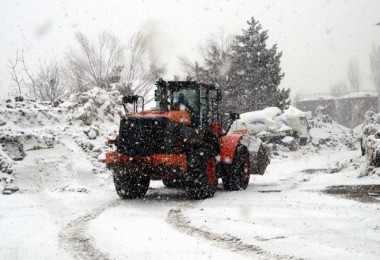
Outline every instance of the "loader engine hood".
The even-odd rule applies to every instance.
[[[129,156],[149,156],[155,154],[171,154],[178,153],[183,143],[183,138],[180,133],[183,132],[182,128],[190,128],[186,125],[190,123],[190,117],[188,111],[173,111],[167,112],[151,111],[129,114],[121,119],[120,125],[119,136],[116,142],[118,152],[122,153]]]

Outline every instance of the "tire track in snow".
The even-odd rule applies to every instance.
[[[199,238],[202,238],[208,241],[213,245],[223,249],[226,249],[230,251],[252,257],[253,256],[259,257],[263,259],[298,259],[293,256],[282,255],[274,254],[263,249],[258,246],[245,243],[239,238],[228,234],[217,234],[201,228],[190,225],[190,220],[183,215],[182,211],[179,207],[178,209],[172,209],[168,212],[166,221],[171,225],[181,232],[185,233],[188,235]]]
[[[115,207],[122,202],[118,200],[110,203],[102,207],[94,209],[89,213],[83,216],[81,216],[71,221],[60,231],[59,236],[59,245],[63,248],[69,252],[74,259],[92,259],[90,260],[97,259],[106,260],[111,259],[108,254],[102,252],[97,249],[92,243],[93,239],[87,232],[89,222],[93,220],[97,217],[105,210],[111,207]]]

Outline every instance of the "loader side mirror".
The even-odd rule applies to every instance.
[[[155,98],[155,101],[161,101],[162,99],[162,91],[160,89],[156,89],[158,90],[155,90],[154,94]]]
[[[219,88],[217,91],[217,95],[216,100],[217,102],[222,101],[222,92]]]
[[[123,96],[122,102],[126,104],[127,103],[133,103],[137,102],[139,97],[136,95],[132,95],[134,96]]]
[[[144,111],[144,106],[145,100],[144,102],[144,97],[136,95],[132,95],[134,96],[123,96],[122,101],[122,103],[124,107],[126,113],[129,113],[128,109],[127,104],[132,104],[133,106],[133,111],[131,112],[137,112],[138,107],[138,103],[140,99],[141,106],[141,110]]]
[[[234,121],[238,119],[240,119],[240,114],[238,113],[231,113],[230,111],[229,116],[230,114],[230,118],[233,122]]]

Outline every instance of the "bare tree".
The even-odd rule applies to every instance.
[[[330,88],[330,94],[335,97],[339,97],[345,95],[343,94],[347,94],[348,91],[346,83],[344,80],[340,80],[342,81],[339,81]]]
[[[347,72],[347,76],[351,90],[354,92],[356,92],[360,91],[362,85],[362,81],[359,66],[359,64],[356,58],[354,58],[350,60]]]
[[[227,76],[230,68],[230,57],[232,50],[232,36],[226,36],[223,30],[221,30],[216,34],[212,35],[203,45],[199,47],[199,51],[202,58],[202,64],[195,62],[191,62],[188,58],[184,57],[179,57],[179,62],[184,72],[187,74],[188,78],[199,80],[205,82],[211,83],[215,83],[221,85],[227,80]]]
[[[53,61],[48,64],[41,65],[38,71],[32,87],[34,91],[36,98],[41,100],[50,101],[52,102],[59,98],[65,94],[65,90],[63,86],[60,81],[60,68],[56,61]]]
[[[65,93],[64,88],[62,84],[60,84],[60,68],[56,61],[51,62],[48,64],[44,63],[40,63],[39,67],[36,73],[33,74],[29,69],[26,63],[23,52],[22,51],[20,55],[18,50],[17,52],[15,61],[9,61],[10,65],[9,68],[11,72],[12,80],[16,83],[18,90],[18,95],[24,95],[30,98],[46,101],[53,101],[60,97]]]
[[[18,66],[22,60],[23,54],[20,55],[18,50],[17,49],[15,60],[9,60],[8,63],[9,63],[8,68],[10,71],[11,79],[15,84],[16,88],[17,86],[17,92],[16,90],[17,95],[22,96],[22,90],[24,83],[24,81],[21,75],[20,76],[21,73],[18,68]]]
[[[373,44],[370,53],[370,60],[371,74],[372,72],[371,79],[372,81],[378,94],[380,95],[380,46],[378,45]]]
[[[66,55],[68,70],[68,75],[71,79],[71,83],[77,91],[83,92],[94,87],[105,88],[109,88],[115,68],[122,65],[123,52],[123,48],[116,37],[108,33],[104,32],[98,35],[98,40],[96,44],[92,44],[84,34],[80,33],[75,34],[78,45],[78,49],[70,49],[69,53]]]
[[[154,82],[161,76],[164,74],[165,69],[162,67],[158,67],[154,62],[149,59],[147,51],[147,41],[142,33],[136,33],[130,40],[129,44],[127,48],[127,55],[126,62],[122,79],[123,84],[133,91],[133,93],[145,97],[151,92],[154,86]],[[145,102],[150,102],[152,98],[148,98]]]

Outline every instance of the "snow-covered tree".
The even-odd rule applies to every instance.
[[[354,92],[359,92],[361,88],[362,84],[361,73],[360,74],[359,64],[356,58],[352,58],[349,63],[347,72],[347,76],[351,90]]]
[[[268,35],[267,31],[263,31],[260,23],[253,18],[248,23],[249,27],[247,30],[243,30],[242,35],[237,35],[231,40],[227,37],[220,37],[218,42],[218,37],[214,37],[202,48],[203,66],[197,62],[193,63],[186,59],[181,60],[182,64],[190,78],[209,83],[214,83],[223,89],[225,98],[223,105],[225,111],[243,112],[262,109],[269,106],[276,106],[282,109],[289,105],[289,89],[280,89],[279,85],[284,75],[281,71],[280,60],[282,53],[277,51],[277,46],[267,47],[266,42]]]
[[[262,109],[269,106],[276,106],[282,109],[286,108],[289,104],[289,89],[280,89],[279,85],[285,74],[281,72],[280,61],[283,52],[277,52],[277,46],[267,47],[268,32],[262,30],[261,24],[252,17],[248,24],[248,29],[244,29],[241,35],[236,36],[232,46],[232,57],[231,68],[229,74],[229,81],[225,89],[229,107],[235,111],[243,112]]]
[[[371,79],[372,81],[378,94],[380,95],[380,45],[377,45],[373,44],[370,53],[370,60],[371,74],[372,72]]]

